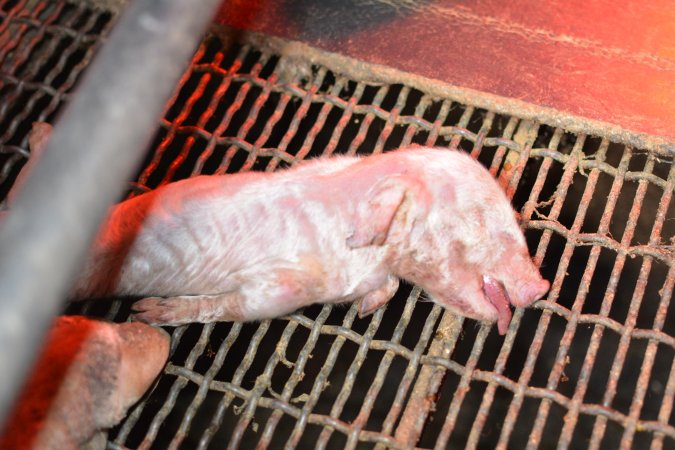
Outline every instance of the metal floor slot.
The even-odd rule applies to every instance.
[[[527,310],[516,310],[508,334],[501,338],[495,329],[458,317],[427,301],[419,288],[404,284],[388,306],[361,320],[352,306],[314,306],[282,319],[257,323],[223,323],[172,328],[172,356],[158,384],[109,435],[111,448],[448,448],[670,448],[675,446],[675,308],[671,303],[675,278],[672,192],[675,178],[672,155],[653,152],[460,103],[401,84],[368,83],[308,62],[284,56],[259,43],[262,37],[238,37],[216,27],[202,43],[169,104],[130,195],[194,175],[280,169],[305,159],[336,154],[372,154],[410,145],[441,146],[470,152],[500,180],[522,217],[531,254],[552,286],[546,298]],[[0,195],[5,195],[25,155],[25,136],[34,120],[51,120],[110,25],[111,15],[55,1],[60,7],[39,6],[24,14],[3,12],[0,45]],[[131,303],[117,301],[71,305],[67,310],[120,321],[128,319]]]

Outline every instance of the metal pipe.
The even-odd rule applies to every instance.
[[[40,161],[18,195],[12,209],[0,225],[0,381],[0,424],[4,421],[47,329],[58,311],[87,248],[108,208],[122,193],[125,182],[141,161],[163,107],[214,14],[220,0],[200,0],[199,5],[182,0],[137,0],[126,9],[83,80],[75,96],[64,112]]]

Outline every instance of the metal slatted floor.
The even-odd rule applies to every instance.
[[[528,310],[516,310],[508,335],[500,338],[495,329],[453,316],[427,301],[419,288],[403,284],[389,306],[362,320],[352,306],[315,306],[282,319],[251,324],[227,323],[172,328],[172,357],[155,388],[110,435],[111,445],[133,448],[407,448],[414,445],[425,448],[668,448],[675,445],[675,418],[672,411],[675,388],[675,308],[670,303],[674,283],[672,194],[675,177],[672,155],[656,154],[595,137],[495,113],[434,96],[408,86],[368,83],[243,41],[235,42],[218,33],[206,37],[167,107],[145,163],[129,195],[197,174],[221,174],[249,170],[276,170],[307,158],[338,154],[371,154],[417,143],[463,149],[486,165],[504,186],[523,218],[531,254],[553,286],[547,297]],[[0,175],[4,195],[25,156],[25,136],[33,120],[51,120],[110,25],[112,15],[59,1],[26,9],[7,1],[1,5],[0,64]],[[72,306],[69,310],[121,321],[129,317],[129,302],[114,301]]]

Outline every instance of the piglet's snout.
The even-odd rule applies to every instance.
[[[512,303],[516,306],[521,307],[527,307],[544,296],[548,291],[550,287],[549,281],[544,279],[539,279],[538,281],[530,282],[520,287],[518,294],[518,300],[512,299]]]

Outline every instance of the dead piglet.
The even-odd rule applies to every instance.
[[[507,197],[486,169],[463,152],[418,147],[365,157],[337,157],[313,160],[281,172],[197,177],[173,183],[115,206],[95,243],[73,294],[77,298],[117,295],[147,296],[133,306],[137,319],[154,324],[176,324],[228,320],[256,320],[277,317],[312,303],[332,303],[360,300],[360,313],[365,316],[387,302],[395,293],[400,277],[423,287],[434,301],[458,314],[485,321],[497,321],[500,333],[505,332],[511,318],[510,305],[525,306],[542,297],[549,287],[529,258],[525,241]]]

